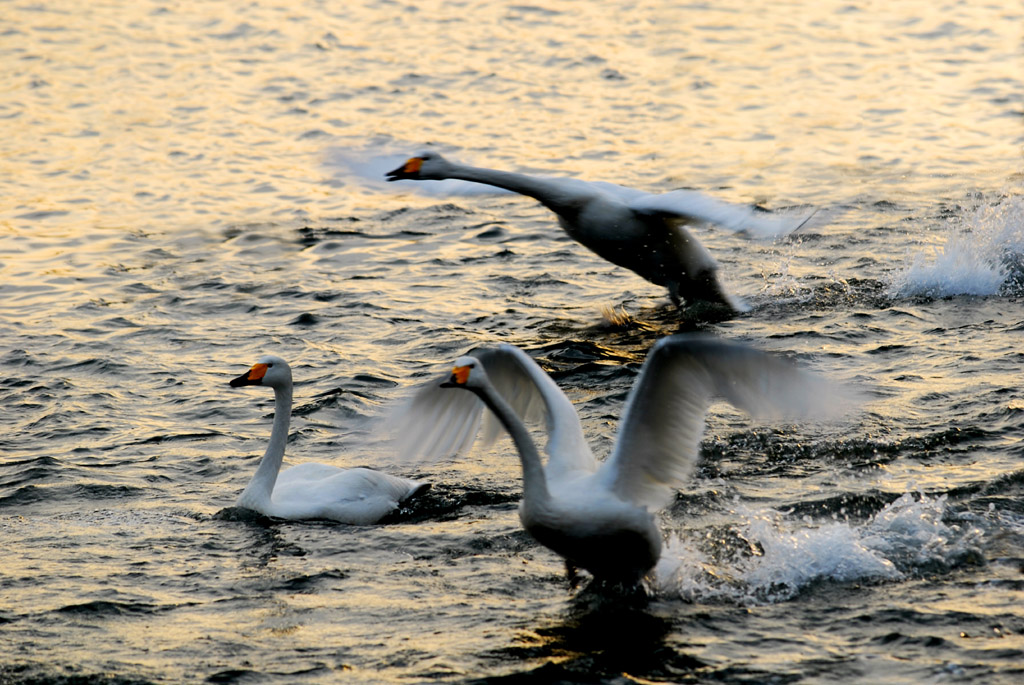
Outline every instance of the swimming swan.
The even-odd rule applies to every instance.
[[[401,416],[404,442],[418,446],[420,455],[443,456],[463,451],[472,444],[480,426],[485,404],[512,438],[522,463],[523,497],[519,509],[520,522],[535,540],[564,557],[571,585],[577,584],[576,568],[588,570],[596,580],[628,587],[637,585],[658,561],[663,540],[653,514],[673,499],[675,489],[687,480],[697,463],[706,410],[716,396],[758,417],[805,416],[842,412],[846,391],[777,357],[737,344],[697,335],[666,336],[653,346],[626,401],[614,450],[603,464],[597,461],[586,443],[577,413],[566,396],[529,355],[508,343],[458,359],[450,374],[417,390]],[[521,416],[540,417],[546,418],[548,462],[546,468]],[[452,393],[445,388],[462,388],[472,393]]]
[[[631,270],[648,281],[668,288],[670,298],[678,308],[684,299],[690,304],[700,301],[724,305],[737,312],[746,311],[747,307],[725,291],[717,277],[718,264],[709,253],[683,225],[692,222],[713,223],[734,231],[744,231],[758,237],[774,237],[793,232],[809,219],[775,216],[750,207],[727,204],[694,191],[679,190],[661,194],[651,194],[613,184],[562,178],[546,178],[464,165],[449,161],[434,151],[426,151],[408,160],[400,167],[387,173],[387,181],[460,179],[494,186],[534,198],[556,214],[560,224],[569,236],[608,261]]]
[[[429,484],[392,476],[372,469],[360,468],[345,469],[321,463],[303,463],[280,471],[286,445],[292,407],[292,372],[286,361],[279,357],[268,355],[262,357],[245,373],[229,382],[232,387],[259,385],[273,388],[275,396],[275,411],[270,442],[256,472],[236,502],[236,506],[283,519],[329,519],[350,524],[372,524],[394,510],[399,504],[429,489]]]

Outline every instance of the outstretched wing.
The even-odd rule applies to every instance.
[[[548,478],[555,478],[567,471],[583,469],[593,471],[597,465],[586,443],[575,408],[554,382],[528,354],[511,345],[504,344],[496,348],[476,350],[472,354],[483,366],[492,384],[525,423],[543,420],[547,426]],[[484,442],[491,442],[503,432],[501,425],[473,393],[458,389],[441,387],[441,382],[449,377],[446,375],[422,387],[402,411],[396,427],[401,432],[400,441],[403,454],[441,457],[467,450],[481,431]]]
[[[690,476],[697,462],[707,408],[717,396],[758,418],[800,417],[837,415],[851,406],[853,395],[839,385],[800,369],[787,360],[739,344],[699,335],[677,335],[662,339],[653,347],[627,400],[614,450],[601,469],[601,481],[621,498],[656,509],[670,501],[674,490]]]
[[[815,214],[809,211],[799,215],[766,212],[751,206],[730,204],[695,191],[687,190],[679,190],[661,194],[645,194],[631,198],[628,202],[629,207],[638,213],[655,215],[714,224],[735,232],[745,232],[757,238],[771,238],[788,235],[799,228]]]

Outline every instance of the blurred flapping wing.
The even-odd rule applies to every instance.
[[[719,397],[757,418],[791,418],[836,416],[851,407],[854,395],[841,386],[799,368],[787,360],[740,344],[697,335],[677,335],[662,339],[652,349],[626,402],[614,451],[602,467],[602,481],[621,498],[656,509],[670,501],[674,490],[690,476],[698,460],[706,412],[712,401]]]

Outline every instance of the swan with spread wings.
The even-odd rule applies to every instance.
[[[575,586],[579,567],[599,581],[635,587],[658,561],[663,540],[654,515],[673,498],[674,490],[684,484],[697,463],[707,409],[716,396],[757,417],[773,418],[836,414],[852,396],[840,386],[799,368],[788,360],[740,344],[700,335],[676,335],[662,339],[653,346],[625,403],[613,452],[600,463],[588,447],[577,412],[567,397],[535,361],[519,348],[505,344],[457,359],[451,372],[417,390],[402,415],[402,431],[407,451],[440,457],[469,449],[484,423],[486,407],[511,437],[520,456],[523,476],[523,497],[519,509],[520,521],[532,537],[564,558],[571,583]],[[546,465],[523,420],[543,418],[547,426]]]
[[[676,306],[701,302],[725,307],[734,312],[747,311],[747,306],[724,289],[717,275],[718,263],[685,226],[694,223],[708,223],[761,238],[783,236],[806,224],[811,215],[799,217],[763,212],[754,207],[730,204],[691,190],[680,190],[659,194],[652,194],[611,183],[582,181],[577,179],[541,177],[456,163],[433,151],[424,151],[385,175],[388,181],[423,181],[455,179],[488,185],[534,198],[556,214],[561,226],[569,236],[608,261],[631,270],[648,281],[667,288],[670,298]]]

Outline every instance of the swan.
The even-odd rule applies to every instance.
[[[267,355],[261,357],[250,369],[230,382],[230,387],[265,386],[273,388],[275,396],[275,410],[270,442],[256,472],[236,502],[236,506],[281,519],[329,519],[348,524],[372,524],[394,510],[401,503],[426,491],[430,484],[393,476],[368,468],[345,469],[321,463],[303,463],[280,471],[286,445],[291,414],[293,385],[291,367],[279,356]]]
[[[727,307],[734,312],[746,311],[748,307],[724,289],[717,276],[718,265],[711,255],[683,225],[694,222],[706,222],[759,237],[773,237],[787,234],[802,226],[811,216],[800,219],[772,215],[752,207],[731,205],[691,190],[678,190],[661,194],[651,194],[614,184],[563,178],[547,178],[465,165],[450,161],[434,151],[425,151],[407,160],[402,166],[387,173],[387,181],[457,179],[485,184],[534,198],[556,214],[560,225],[570,237],[610,262],[629,269],[648,281],[667,288],[670,299],[678,307],[699,301]]]
[[[652,348],[627,399],[613,450],[605,462],[598,462],[587,445],[577,413],[566,395],[527,353],[508,343],[459,358],[450,373],[417,389],[400,414],[404,442],[424,456],[445,456],[468,449],[483,426],[491,438],[497,435],[497,425],[483,425],[485,405],[512,438],[521,462],[524,489],[518,515],[524,528],[538,542],[563,557],[571,586],[579,584],[578,568],[586,570],[596,581],[622,587],[637,587],[659,559],[663,539],[654,517],[692,472],[698,459],[706,410],[718,395],[755,417],[803,417],[841,412],[854,396],[840,386],[803,370],[786,360],[740,344],[700,335],[684,334],[662,338]],[[546,419],[548,464],[545,465],[522,417]],[[466,389],[470,393],[452,393],[450,389]]]

